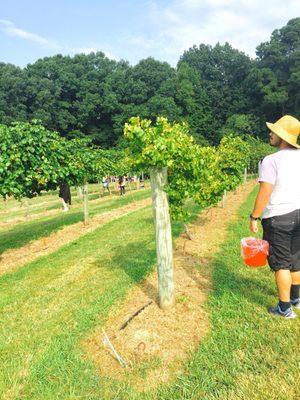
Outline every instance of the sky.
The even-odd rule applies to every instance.
[[[124,59],[134,65],[140,60],[151,56],[158,60],[167,62],[175,67],[182,53],[191,47],[202,43],[214,46],[218,42],[222,44],[228,42],[235,48],[254,58],[256,47],[261,43],[269,40],[272,32],[283,27],[292,18],[300,17],[300,0],[126,0],[112,0],[108,1],[96,0],[0,0],[0,62],[11,63],[22,67],[34,63],[37,59],[57,54],[70,55],[100,51],[104,52],[107,57],[118,60]]]

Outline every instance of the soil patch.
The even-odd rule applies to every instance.
[[[93,231],[102,225],[114,219],[119,218],[129,213],[151,204],[151,198],[141,200],[128,204],[117,209],[113,210],[97,215],[90,219],[89,223],[86,225],[82,222],[77,223],[63,228],[58,231],[40,239],[32,241],[25,245],[17,249],[11,249],[2,253],[0,257],[0,275],[7,272],[11,272],[32,261],[41,256],[47,255],[55,251],[62,246],[71,242],[77,239],[81,236]]]
[[[157,301],[157,282],[156,271],[151,274],[142,282],[130,291],[125,301],[116,305],[112,311],[104,329],[115,349],[126,363],[126,367],[121,366],[103,342],[104,336],[103,327],[98,326],[87,340],[83,344],[87,357],[92,359],[100,375],[123,381],[139,391],[144,391],[161,383],[166,382],[173,378],[184,369],[184,364],[209,330],[209,318],[203,307],[205,301],[211,288],[211,280],[208,265],[226,237],[227,224],[237,218],[237,211],[242,203],[255,186],[255,181],[249,181],[227,196],[226,207],[217,206],[202,212],[194,223],[189,226],[189,233],[193,240],[188,240],[186,234],[182,234],[176,241],[174,253],[174,270],[176,289],[176,301],[174,307],[166,311],[159,309]],[[138,310],[150,302],[148,306],[130,321],[124,329],[119,330],[123,323]]]

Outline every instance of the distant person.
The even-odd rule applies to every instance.
[[[297,316],[292,307],[300,310],[300,199],[299,173],[300,169],[300,147],[296,141],[300,132],[300,122],[295,118],[289,115],[285,115],[274,123],[267,123],[270,133],[270,144],[279,149],[276,153],[266,156],[260,165],[259,178],[260,187],[250,219],[250,230],[255,233],[259,232],[257,223],[262,213],[263,239],[267,240],[270,246],[268,260],[270,268],[274,272],[278,293],[278,304],[268,310],[271,314],[290,319]]]
[[[111,192],[109,186],[109,178],[106,176],[105,175],[102,179],[102,183],[103,197],[106,189],[107,190],[110,196]]]
[[[124,196],[125,194],[125,190],[126,180],[125,176],[120,176],[118,182],[120,194],[120,196]]]
[[[143,177],[142,175],[139,181],[139,187],[141,188],[145,188],[145,183]]]
[[[69,185],[65,182],[61,182],[59,186],[59,196],[61,199],[62,200],[63,212],[69,211],[69,205],[71,205],[71,194]]]

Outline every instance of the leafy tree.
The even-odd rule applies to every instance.
[[[224,139],[222,139],[221,144],[224,144],[224,140],[228,140],[228,136],[231,142],[233,137],[238,137],[242,139],[246,142],[248,146],[248,150],[247,152],[249,159],[247,167],[249,172],[253,173],[257,173],[258,169],[258,164],[266,155],[271,154],[275,150],[267,143],[266,143],[259,138],[260,133],[259,130],[259,123],[258,118],[253,115],[249,114],[235,114],[228,118],[225,125],[221,130],[221,134]]]
[[[65,182],[71,185],[84,186],[84,221],[88,220],[88,181],[97,181],[105,175],[110,174],[117,174],[126,164],[122,162],[123,153],[114,151],[106,151],[91,145],[90,140],[82,139],[67,140],[59,136],[59,134],[46,129],[35,120],[30,123],[15,123],[10,126],[0,125],[0,193],[3,197],[12,196],[18,199],[35,196],[44,191],[56,189],[60,183]],[[118,159],[117,164],[114,158]]]
[[[110,103],[111,97],[107,91],[106,81],[114,71],[117,63],[106,58],[102,52],[85,55],[77,55],[73,58],[59,55],[38,60],[35,64],[28,66],[25,70],[29,85],[27,100],[27,107],[30,118],[39,118],[50,129],[56,130],[67,136],[78,130],[90,136],[95,143],[109,145],[113,144],[113,132],[111,128],[112,123],[111,114],[112,107]]]
[[[201,44],[188,49],[181,57],[175,70],[168,63],[158,61],[150,57],[140,61],[136,66],[130,66],[128,62],[110,60],[102,53],[78,54],[73,57],[58,55],[41,59],[23,69],[8,64],[0,63],[0,123],[9,124],[14,121],[29,121],[33,118],[40,119],[47,129],[58,131],[63,137],[72,138],[90,137],[95,144],[107,149],[117,145],[122,136],[124,123],[131,117],[135,115],[155,121],[158,115],[163,115],[171,121],[187,122],[190,127],[190,132],[201,145],[218,144],[224,134],[224,126],[229,117],[239,114],[255,115],[258,119],[255,130],[260,138],[265,139],[265,120],[274,121],[286,112],[299,117],[300,86],[299,17],[289,21],[287,25],[273,32],[270,41],[257,46],[257,60],[251,60],[243,53],[233,48],[230,44],[211,46]]]
[[[0,193],[2,197],[12,196],[19,200],[23,197],[32,197],[38,195],[43,190],[51,190],[55,189],[60,181],[74,179],[69,169],[69,162],[68,154],[63,146],[61,137],[56,132],[52,132],[46,129],[38,123],[38,120],[31,123],[16,123],[10,126],[0,125]]]
[[[258,173],[258,168],[259,164],[263,159],[266,155],[270,154],[275,152],[277,150],[275,148],[270,146],[269,144],[264,142],[258,138],[249,135],[245,139],[247,142],[249,146],[250,150],[250,159],[248,169],[250,173]]]
[[[234,114],[229,117],[224,125],[220,130],[221,137],[228,136],[226,135],[230,134],[234,136],[238,136],[244,140],[248,135],[257,136],[258,132],[257,131],[258,122],[258,118],[251,114]]]
[[[244,170],[249,164],[250,158],[250,147],[248,143],[239,137],[235,137],[231,135],[226,135],[228,136],[223,137],[218,148],[219,163],[218,167],[219,167],[222,173],[222,182],[223,190],[229,191],[234,189],[242,182]]]
[[[176,93],[175,98],[177,103],[182,109],[183,118],[188,124],[190,128],[190,132],[199,144],[209,144],[206,138],[207,136],[208,128],[212,123],[212,114],[208,97],[203,87],[201,80],[200,75],[196,69],[190,66],[186,62],[182,62],[177,71]]]
[[[148,99],[158,94],[166,96],[174,96],[174,87],[172,82],[175,78],[175,70],[166,62],[160,62],[150,57],[140,61],[137,65],[132,68],[132,78],[136,81],[143,82],[147,89],[147,97]]]
[[[124,160],[125,156],[121,151],[111,150],[104,150],[92,144],[90,139],[74,139],[69,141],[65,140],[63,143],[64,150],[68,158],[68,173],[65,179],[70,185],[75,185],[83,188],[84,210],[84,220],[85,224],[89,220],[88,203],[88,182],[99,182],[103,176],[112,175],[124,174],[124,168],[129,165]]]
[[[193,139],[186,135],[186,126],[177,124],[170,125],[165,118],[158,118],[156,123],[152,126],[151,120],[140,120],[140,118],[132,118],[129,123],[125,125],[125,135],[129,141],[130,145],[129,149],[134,167],[146,170],[150,170],[150,174],[155,222],[158,271],[158,279],[160,306],[166,308],[174,304],[173,259],[171,229],[168,200],[166,191],[168,168],[171,169],[180,164],[184,169],[188,169],[190,165],[191,149]],[[178,187],[181,195],[185,188],[182,185]],[[180,184],[180,176],[175,174],[176,181]],[[181,201],[180,196],[177,200]]]
[[[142,118],[148,118],[155,120],[158,115],[163,115],[172,120],[178,119],[181,113],[181,109],[176,102],[174,97],[175,93],[175,86],[176,72],[168,63],[155,60],[151,57],[140,61],[135,67],[129,67],[128,64],[119,64],[117,69],[114,74],[110,77],[108,85],[110,91],[114,93],[115,106],[114,113],[112,117],[113,123],[113,129],[120,141],[123,131],[124,123],[130,119],[133,115],[138,115]]]
[[[136,117],[130,119],[129,123],[125,125],[125,135],[129,141],[129,152],[134,166],[150,172],[151,185],[155,220],[158,269],[159,292],[160,304],[162,308],[166,308],[174,303],[174,291],[172,257],[172,244],[168,197],[170,201],[172,212],[174,218],[184,218],[183,206],[186,198],[193,198],[204,207],[218,201],[225,190],[230,190],[236,187],[241,180],[244,169],[248,162],[249,149],[247,144],[240,138],[223,138],[219,149],[209,148],[202,148],[195,143],[193,138],[188,134],[188,128],[186,124],[170,124],[165,118],[159,117],[154,124],[150,121]]]
[[[22,69],[10,64],[0,63],[0,123],[8,124],[16,120],[23,121],[27,120],[26,97],[27,83]]]
[[[194,46],[184,53],[180,58],[178,65],[179,69],[182,63],[186,63],[195,70],[198,74],[207,97],[212,118],[210,118],[211,125],[206,127],[207,130],[205,136],[211,143],[217,144],[220,139],[217,133],[229,116],[235,113],[242,113],[248,111],[250,103],[245,91],[244,82],[250,72],[251,62],[249,58],[243,53],[231,47],[227,42],[225,45],[218,44],[214,47],[202,44],[198,47]]]
[[[258,58],[257,65],[253,72],[253,81],[256,82],[256,89],[258,94],[262,99],[262,105],[266,118],[272,121],[287,113],[297,116],[300,114],[300,76],[299,72],[300,68],[300,18],[294,18],[287,23],[283,28],[277,29],[272,33],[270,41],[260,44],[257,48],[257,54]]]

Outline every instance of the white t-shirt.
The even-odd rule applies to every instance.
[[[300,208],[300,184],[299,180],[300,166],[300,149],[292,149],[290,148],[281,150],[264,158],[261,164],[259,174],[259,182],[264,182],[271,183],[274,187],[269,203],[265,209],[262,218],[267,218],[278,215],[282,215],[291,212]]]

